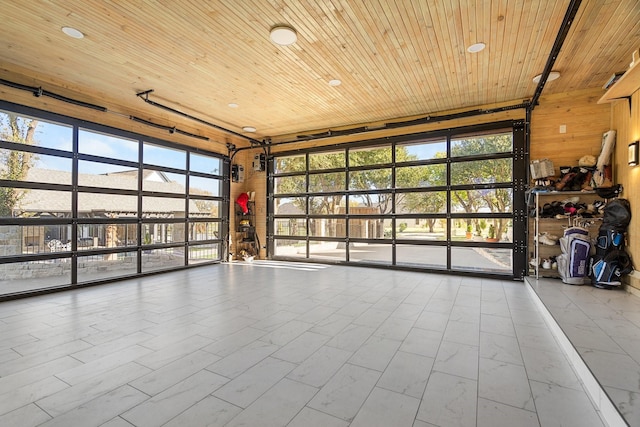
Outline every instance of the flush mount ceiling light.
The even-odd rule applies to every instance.
[[[238,108],[239,105],[236,103],[230,103],[229,102],[228,107],[233,108]]]
[[[559,78],[560,77],[560,73],[556,71],[551,71],[547,79],[547,82],[555,80]],[[538,75],[533,78],[533,82],[537,84],[538,83],[540,82],[542,75]]]
[[[297,35],[296,31],[292,28],[287,26],[276,26],[271,29],[270,34],[270,38],[273,43],[283,46],[287,46],[292,44],[297,41]]]
[[[486,45],[484,43],[480,42],[473,44],[468,47],[467,50],[470,53],[476,53],[481,51],[485,49]]]
[[[256,132],[256,128],[251,126],[244,126],[242,129],[243,131],[251,133]]]
[[[84,38],[84,34],[80,31],[72,27],[62,27],[61,29],[63,33],[70,37],[77,39],[80,39]]]
[[[328,84],[331,86],[338,86],[342,84],[341,80],[337,79],[331,79],[333,80],[329,80]]]

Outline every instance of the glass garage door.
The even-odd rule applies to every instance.
[[[269,194],[269,253],[272,258],[281,259],[391,266],[401,268],[522,278],[525,264],[525,206],[519,206],[525,182],[524,135],[522,124],[510,122],[479,127],[403,137],[394,140],[372,141],[329,148],[276,154],[270,163]]]

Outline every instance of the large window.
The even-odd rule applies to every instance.
[[[34,110],[2,104],[0,112],[0,261],[0,295],[54,287],[62,287],[221,260],[224,227],[227,162],[219,155],[190,149],[124,132],[117,131]]]
[[[524,157],[516,154],[524,150],[524,133],[521,125],[509,122],[398,138],[392,141],[370,141],[327,150],[316,148],[302,154],[281,153],[275,156],[271,168],[270,190],[274,193],[270,204],[269,250],[272,257],[381,265],[516,277],[522,277],[526,260],[519,252],[524,234],[524,220],[516,216],[525,210],[514,207],[521,198],[522,186],[517,185],[517,176],[525,170]]]

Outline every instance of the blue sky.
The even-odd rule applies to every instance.
[[[81,129],[79,133],[79,152],[82,153],[117,159],[138,162],[138,141],[103,134]],[[55,123],[39,120],[35,136],[36,141],[39,146],[66,151],[72,151],[72,127]],[[145,163],[161,166],[183,169],[186,167],[186,152],[145,143],[143,155]],[[220,174],[221,162],[214,158],[193,153],[190,158],[192,171]],[[71,159],[61,158],[53,156],[39,155],[35,166],[39,168],[67,171],[71,170]],[[118,166],[85,161],[81,166],[81,173],[101,174],[120,171],[128,169]]]

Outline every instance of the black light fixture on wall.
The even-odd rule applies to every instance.
[[[630,166],[634,166],[638,165],[639,157],[639,147],[640,141],[636,141],[629,144],[628,149],[628,165]]]

